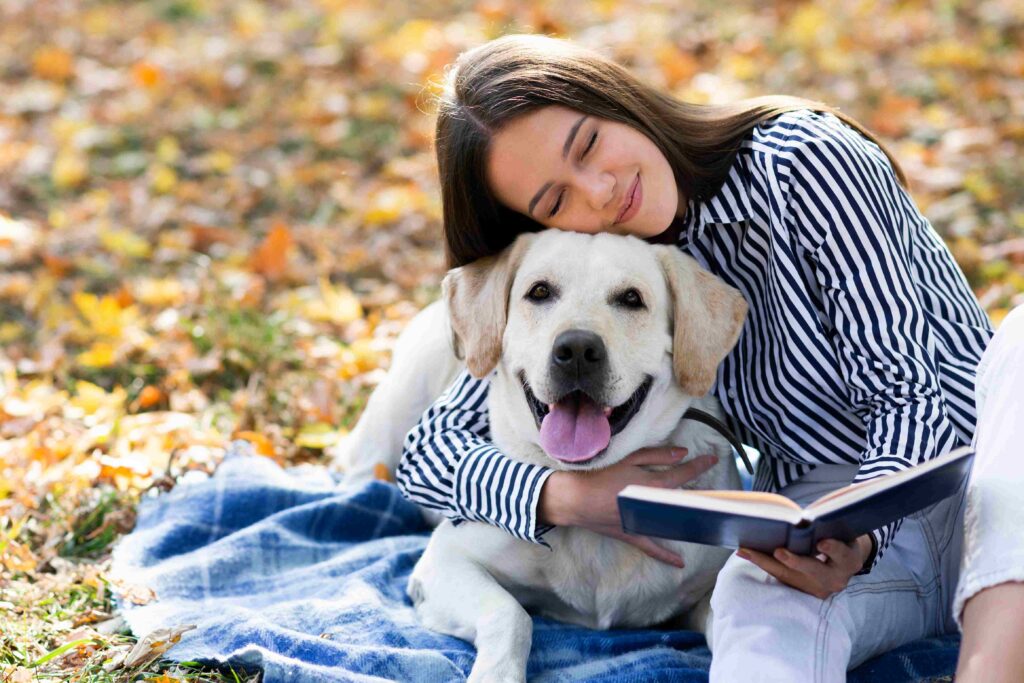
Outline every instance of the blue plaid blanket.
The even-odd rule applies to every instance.
[[[215,474],[206,480],[180,484],[170,492],[141,502],[136,529],[117,543],[111,575],[154,590],[158,599],[139,606],[118,595],[117,605],[134,633],[141,637],[158,628],[195,624],[167,654],[171,660],[200,662],[247,671],[263,670],[266,683],[293,681],[464,681],[476,654],[470,643],[420,627],[404,590],[408,576],[426,544],[429,532],[417,507],[403,499],[395,486],[377,481],[358,489],[341,488],[324,468],[305,466],[283,470],[270,460],[253,455],[245,442],[235,441]],[[593,631],[536,617],[528,674],[531,681],[706,681],[710,658],[703,636],[694,632],[658,629]],[[916,641],[866,663],[850,673],[849,681],[878,683],[920,681],[954,672],[958,648],[957,636]]]

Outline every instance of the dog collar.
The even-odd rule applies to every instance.
[[[726,438],[742,459],[749,474],[754,476],[754,470],[746,454],[742,444],[726,425],[709,413],[694,408],[690,408],[683,414],[683,419],[691,419],[702,423],[718,431],[722,436]]]

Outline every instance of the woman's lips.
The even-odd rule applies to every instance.
[[[617,224],[625,222],[631,219],[638,212],[642,199],[642,190],[639,173],[638,174],[630,192],[630,197],[628,207],[625,211],[616,221]]]

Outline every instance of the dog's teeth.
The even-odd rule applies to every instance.
[[[606,416],[610,415],[613,409],[607,406],[603,408],[603,414]]]
[[[549,410],[549,411],[553,411],[555,407],[555,404],[551,403],[550,402],[547,406]]]

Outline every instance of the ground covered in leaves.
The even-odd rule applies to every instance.
[[[0,492],[0,680],[242,680],[235,676],[162,663],[157,658],[176,636],[164,632],[137,646],[112,617],[109,546],[133,526],[134,505],[142,494],[173,486],[185,471],[214,469],[229,438],[241,436],[281,463],[329,462],[325,453],[347,431],[386,366],[394,338],[411,315],[437,296],[442,269],[439,196],[431,145],[432,101],[444,67],[462,50],[508,32],[540,32],[567,37],[607,52],[645,79],[686,100],[711,103],[770,93],[794,94],[836,105],[878,133],[907,171],[916,203],[945,238],[995,323],[1023,297],[1024,271],[1024,5],[1006,0],[767,2],[473,1],[418,3],[401,0],[152,0],[144,2],[105,0],[6,0],[0,4]],[[139,601],[153,599],[143,585],[122,588]]]

